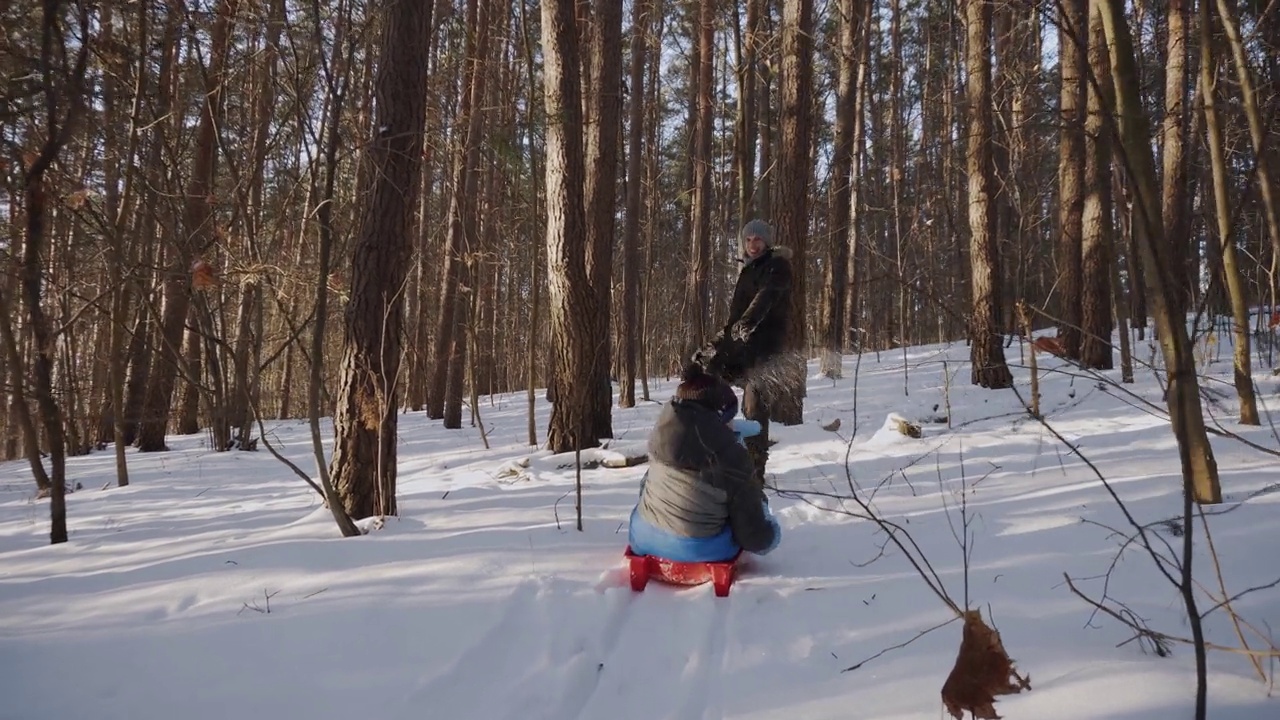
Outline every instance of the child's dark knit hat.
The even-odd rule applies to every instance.
[[[738,412],[738,400],[736,394],[730,386],[718,377],[708,374],[697,363],[691,363],[684,368],[681,384],[676,388],[675,397],[681,400],[698,403],[718,413],[724,423],[728,423]]]

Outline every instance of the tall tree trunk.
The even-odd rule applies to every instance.
[[[183,343],[184,355],[185,379],[178,409],[177,434],[188,435],[199,433],[200,429],[199,419],[200,391],[199,384],[205,375],[204,359],[202,350],[201,317],[195,303],[189,303]],[[214,450],[225,450],[222,446]]]
[[[335,435],[331,474],[336,492],[349,516],[355,519],[396,514],[397,397],[399,390],[405,280],[422,152],[427,80],[426,38],[430,29],[432,0],[403,0],[387,7],[375,88],[377,132],[364,149],[362,161],[369,166],[365,176],[370,178],[353,255],[350,302],[344,320],[343,357],[335,418]]]
[[[582,138],[581,66],[575,17],[575,0],[544,0],[541,6],[544,55],[544,97],[546,117],[546,168],[548,289],[552,332],[554,400],[547,443],[553,453],[599,445],[599,439],[589,436],[597,423],[594,414],[599,412],[596,389],[581,381],[592,373],[597,339],[591,336],[597,325],[595,314],[601,312],[588,281],[585,259],[586,233],[584,186],[584,154]]]
[[[623,297],[619,332],[621,363],[621,376],[619,380],[619,406],[625,408],[634,407],[639,333],[638,320],[639,280],[639,238],[642,207],[642,166],[645,87],[644,83],[648,35],[647,31],[651,18],[650,3],[645,0],[636,0],[633,4],[631,40],[631,52],[626,191],[626,211],[623,240]]]
[[[429,383],[434,377],[435,363],[442,362],[431,355],[435,349],[431,330],[433,321],[438,322],[443,309],[432,302],[434,282],[439,280],[435,268],[442,255],[431,248],[436,227],[427,221],[432,212],[437,166],[446,165],[450,153],[439,151],[436,143],[425,140],[417,226],[415,236],[413,279],[414,288],[409,297],[409,316],[411,337],[409,351],[409,376],[407,384],[407,406],[414,411],[421,411],[426,407],[430,396]],[[424,131],[426,139],[439,135],[444,122],[439,100],[431,100],[431,89],[429,89],[427,116],[428,120]],[[435,30],[426,41],[430,76],[434,78],[443,75],[439,70],[442,58],[437,49],[441,34]],[[437,414],[428,417],[439,418],[444,413],[442,404]],[[430,312],[433,307],[437,310],[437,315]],[[446,163],[438,162],[442,156]]]
[[[889,140],[889,166],[888,170],[890,199],[889,208],[895,266],[894,272],[898,278],[893,287],[897,302],[893,314],[897,319],[897,333],[895,345],[904,349],[911,344],[910,335],[911,328],[907,308],[909,300],[908,291],[908,259],[905,255],[902,224],[905,212],[902,207],[902,190],[903,176],[906,172],[904,127],[902,105],[902,79],[901,0],[890,0],[890,53],[888,58],[889,88],[888,136]],[[908,376],[904,362],[903,385],[906,394]]]
[[[443,418],[445,428],[461,428],[461,371],[465,362],[464,301],[460,288],[468,284],[466,274],[470,244],[475,240],[479,156],[483,119],[482,102],[486,77],[484,66],[488,50],[490,1],[468,0],[467,15],[466,61],[460,105],[457,117],[457,140],[454,149],[454,169],[449,208],[448,233],[443,261],[444,266],[441,290],[440,310],[433,347],[432,379],[428,391],[427,414],[430,419]]]
[[[874,30],[872,22],[876,0],[863,0],[858,9],[861,15],[857,23],[859,34],[852,116],[853,123],[849,164],[849,219],[845,237],[847,248],[846,285],[843,305],[845,334],[842,339],[845,347],[854,352],[861,352],[863,346],[861,308],[860,279],[868,276],[863,270],[865,256],[858,251],[863,242],[865,221],[863,190],[863,176],[865,128],[865,111],[868,95],[868,80],[870,73],[871,40]]]
[[[1142,224],[1146,232],[1139,233],[1144,270],[1143,277],[1148,288],[1159,340],[1169,378],[1167,401],[1174,433],[1179,446],[1186,486],[1201,504],[1220,503],[1222,498],[1215,458],[1205,428],[1191,345],[1183,318],[1173,315],[1168,299],[1176,286],[1174,270],[1163,239],[1163,224],[1154,169],[1154,159],[1150,145],[1149,123],[1142,106],[1132,37],[1121,4],[1116,0],[1099,0],[1108,42],[1124,160],[1128,163],[1136,209],[1135,224]]]
[[[1237,258],[1236,241],[1232,226],[1232,217],[1228,186],[1229,182],[1223,135],[1216,106],[1218,66],[1214,51],[1215,42],[1211,17],[1207,8],[1207,0],[1203,0],[1200,15],[1200,43],[1201,59],[1200,76],[1202,109],[1211,166],[1217,232],[1222,264],[1221,276],[1229,298],[1233,323],[1233,354],[1234,382],[1240,404],[1240,423],[1244,425],[1256,425],[1260,423],[1252,377],[1250,345],[1249,309],[1241,270]]]
[[[4,375],[2,379],[7,385],[5,434],[3,452],[3,459],[8,460],[16,459],[20,454],[19,445],[25,442],[26,428],[30,423],[30,414],[22,387],[24,383],[24,372],[21,368],[21,352],[14,337],[11,356],[9,345],[3,345],[6,361],[5,365],[0,371]],[[11,251],[0,253],[0,259],[3,263],[3,270],[0,274],[0,298],[10,292],[10,285],[16,277],[16,270],[11,266],[14,260]],[[6,239],[9,248],[21,247],[23,228],[17,223],[9,222],[9,233]],[[20,207],[21,201],[17,187],[9,187],[7,197],[9,207]],[[38,483],[48,483],[41,464],[36,478]],[[6,309],[0,322],[5,322],[0,328],[7,327],[11,311]],[[7,331],[12,336],[13,332],[10,326]]]
[[[789,426],[803,423],[803,400],[805,396],[805,365],[808,355],[806,282],[808,249],[808,202],[812,166],[810,160],[813,81],[813,0],[785,0],[782,15],[782,57],[779,81],[781,111],[779,172],[782,179],[777,210],[777,239],[792,249],[792,279],[790,318],[786,345],[790,353],[784,360],[783,381],[770,390],[768,399],[769,418]]]
[[[692,321],[691,331],[699,344],[711,336],[710,317],[711,301],[710,286],[711,264],[711,155],[712,133],[714,121],[712,100],[713,86],[715,0],[699,0],[697,22],[698,51],[694,56],[697,63],[693,74],[696,80],[693,86],[696,108],[694,121],[692,211],[693,235],[692,239],[688,304]]]
[[[244,245],[250,261],[256,264],[262,262],[262,237],[266,221],[265,186],[268,159],[267,146],[271,132],[278,71],[278,46],[285,13],[284,0],[270,0],[268,8],[261,60],[255,74],[255,90],[251,144],[251,183],[246,217]],[[228,400],[232,411],[228,420],[230,427],[236,429],[237,448],[244,450],[257,446],[251,440],[260,379],[260,364],[263,338],[258,329],[262,325],[263,299],[260,279],[250,276],[240,284],[233,361],[234,388]]]
[[[4,281],[0,281],[0,342],[3,346],[11,380],[9,395],[10,410],[15,429],[20,437],[38,492],[42,494],[51,490],[51,482],[42,460],[42,455],[39,445],[39,433],[28,404],[24,387],[26,381],[24,369],[25,364],[18,338],[11,321],[16,308],[11,307]]]
[[[1188,93],[1187,44],[1187,27],[1191,0],[1168,0],[1165,78],[1164,116],[1162,128],[1162,208],[1166,241],[1179,283],[1172,298],[1174,315],[1184,316],[1194,305],[1198,279],[1193,273],[1192,255],[1197,251],[1192,243],[1190,220],[1188,159],[1184,144],[1190,117],[1186,101]]]
[[[621,135],[622,55],[622,3],[605,0],[595,3],[593,40],[591,48],[592,92],[589,98],[590,116],[584,159],[587,245],[586,270],[595,299],[594,362],[591,371],[583,380],[595,393],[595,410],[591,415],[590,438],[612,438],[611,410],[612,398],[611,373],[610,316],[617,187],[618,147]],[[710,66],[705,71],[709,83]],[[710,136],[709,121],[705,132]],[[701,0],[705,4],[715,0]]]
[[[1088,83],[1084,141],[1085,168],[1084,179],[1085,191],[1082,210],[1082,268],[1081,319],[1082,337],[1080,355],[1081,365],[1095,369],[1109,369],[1113,368],[1112,332],[1114,325],[1112,318],[1112,267],[1115,262],[1112,256],[1111,198],[1112,182],[1110,133],[1104,114],[1113,104],[1105,38],[1100,15],[1095,8],[1088,15],[1089,42],[1087,56],[1095,83]]]
[[[745,0],[746,30],[740,44],[741,48],[737,70],[740,94],[735,121],[735,173],[737,181],[737,227],[741,228],[756,212],[756,174],[755,170],[758,114],[757,89],[759,85],[757,60],[759,43],[760,8],[761,0]]]
[[[161,323],[162,343],[150,369],[137,441],[140,452],[168,450],[165,441],[171,408],[172,396],[178,371],[185,324],[189,314],[191,299],[190,266],[214,242],[213,211],[210,201],[213,189],[218,121],[221,116],[223,88],[222,73],[228,51],[233,19],[240,0],[221,0],[211,31],[212,54],[204,78],[200,115],[191,173],[185,193],[181,234],[172,240],[164,283],[164,308]]]
[[[758,158],[757,169],[753,174],[756,179],[753,195],[754,211],[751,215],[759,217],[775,217],[774,179],[778,171],[775,165],[775,134],[777,115],[772,103],[775,74],[773,68],[778,67],[779,61],[770,13],[767,9],[772,0],[747,0],[759,3],[762,7],[760,22],[762,26],[755,34],[756,38],[755,48],[772,50],[762,59],[757,57],[757,62],[763,66],[759,85],[755,87],[754,122],[758,132]]]
[[[966,87],[970,128],[966,156],[969,179],[968,186],[972,312],[969,334],[971,353],[971,383],[987,388],[1002,389],[1012,386],[1012,377],[1004,357],[999,324],[1000,294],[999,261],[995,239],[991,237],[994,206],[992,198],[992,135],[991,48],[992,6],[987,0],[966,0],[968,82]]]
[[[842,376],[841,348],[845,341],[848,312],[846,307],[850,264],[850,202],[851,188],[859,179],[850,173],[854,151],[854,130],[857,101],[860,19],[856,0],[841,0],[837,6],[839,32],[835,127],[832,160],[832,182],[836,185],[831,199],[830,250],[825,264],[822,309],[823,318],[821,371],[826,377],[837,378]],[[872,0],[863,0],[864,5]]]
[[[65,464],[66,449],[62,412],[54,395],[53,368],[56,339],[42,305],[44,267],[43,262],[47,213],[47,192],[44,186],[44,175],[67,139],[57,126],[58,118],[53,116],[48,118],[50,133],[38,158],[26,170],[23,180],[25,195],[26,232],[21,269],[23,298],[34,347],[34,394],[41,418],[50,459],[51,543],[67,542],[65,492],[66,487]],[[50,70],[46,56],[44,75],[48,75]],[[46,23],[53,22],[52,18],[46,17]]]
[[[334,193],[338,168],[343,102],[350,82],[351,58],[349,54],[338,64],[340,43],[334,42],[335,49],[324,69],[329,114],[320,127],[324,142],[323,161],[323,184],[318,205],[315,212],[318,226],[318,265],[315,277],[315,315],[312,326],[307,382],[306,407],[313,456],[325,501],[343,537],[352,537],[360,534],[334,485],[323,446],[320,418],[323,383],[324,349],[328,320],[329,282],[334,242],[333,219]],[[309,202],[316,188],[314,181],[309,184],[307,196]]]
[[[47,3],[42,7],[40,55],[36,70],[43,96],[43,127],[38,129],[43,142],[22,167],[23,208],[25,215],[25,232],[19,278],[34,349],[33,371],[35,400],[39,409],[50,458],[50,539],[52,544],[67,542],[65,457],[66,452],[62,411],[54,394],[53,368],[57,342],[56,335],[42,306],[47,236],[48,197],[55,191],[47,190],[45,175],[76,131],[84,109],[88,43],[80,42],[75,53],[69,52],[67,35],[73,31],[57,3]],[[88,6],[81,5],[72,9],[77,21],[75,29],[83,39],[89,32]],[[11,350],[17,346],[10,330],[4,342]],[[7,304],[0,301],[0,310],[8,316]],[[38,455],[30,459],[33,465],[40,462]],[[39,451],[32,442],[27,447]]]
[[[108,400],[110,408],[109,420],[118,486],[127,486],[129,482],[126,453],[125,378],[127,356],[126,321],[130,293],[125,283],[125,270],[127,251],[125,240],[125,221],[120,194],[119,169],[122,165],[132,174],[134,155],[137,144],[140,103],[149,60],[149,52],[139,59],[128,138],[128,148],[124,157],[120,155],[115,127],[110,127],[104,135],[104,169],[106,218],[110,244],[107,261],[111,296],[110,302],[108,342]],[[104,78],[103,115],[114,124],[121,87],[116,71]],[[140,7],[137,17],[138,47],[147,47],[149,43],[149,7]],[[110,19],[110,4],[103,7],[104,35],[108,43],[115,26]]]
[[[181,52],[180,13],[167,13],[160,41],[160,57],[152,109],[141,121],[150,128],[145,169],[145,180],[138,195],[140,200],[137,236],[139,267],[157,267],[163,263],[157,260],[160,214],[165,195],[165,150],[171,137],[169,119],[173,103],[177,58]],[[148,420],[159,422],[160,444],[156,449],[163,449],[163,434],[168,421],[169,399],[157,410],[163,415],[148,418],[148,389],[152,386],[151,371],[160,361],[177,362],[177,348],[157,341],[158,321],[162,320],[161,314],[153,311],[166,286],[163,282],[157,287],[151,273],[138,273],[133,284],[139,296],[139,309],[128,346],[128,375],[123,413],[126,444],[133,445],[139,438],[141,427]],[[171,398],[173,382],[170,378],[169,394]],[[177,369],[175,365],[172,370],[176,377]],[[181,338],[181,328],[176,337]]]
[[[1058,291],[1060,300],[1058,337],[1067,356],[1073,359],[1080,359],[1082,318],[1081,311],[1082,289],[1082,220],[1085,160],[1084,131],[1084,115],[1086,107],[1087,50],[1088,42],[1087,0],[1063,0],[1060,6],[1059,35],[1061,78],[1059,168],[1059,272]]]

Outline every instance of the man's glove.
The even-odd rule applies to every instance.
[[[708,344],[696,349],[691,357],[691,361],[701,366],[705,369],[706,364],[715,354],[714,345]]]
[[[722,338],[706,344],[694,353],[691,360],[702,367],[707,374],[720,378],[726,382],[733,383],[741,374],[741,370],[735,368],[732,364],[733,351],[731,341]]]

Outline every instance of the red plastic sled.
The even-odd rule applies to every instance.
[[[716,562],[686,562],[674,561],[655,556],[634,554],[628,544],[625,553],[629,568],[630,582],[632,591],[642,592],[651,578],[667,584],[690,586],[712,582],[716,596],[725,597],[729,595],[730,587],[734,580],[741,551],[731,560]]]

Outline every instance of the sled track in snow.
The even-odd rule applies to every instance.
[[[721,683],[732,598],[714,598],[710,585],[680,590],[652,583],[644,593],[634,593],[627,587],[588,588],[552,577],[521,582],[501,604],[496,619],[449,665],[425,679],[406,698],[399,717],[450,720],[471,717],[504,720],[719,720],[724,716]]]
[[[566,713],[560,717],[581,720],[719,720],[723,715],[720,688],[731,600],[713,597],[710,585],[694,589],[677,590],[654,584],[638,595],[627,588],[611,589],[610,594],[629,596],[618,628],[608,629],[610,651],[602,658],[597,682],[575,713]]]

